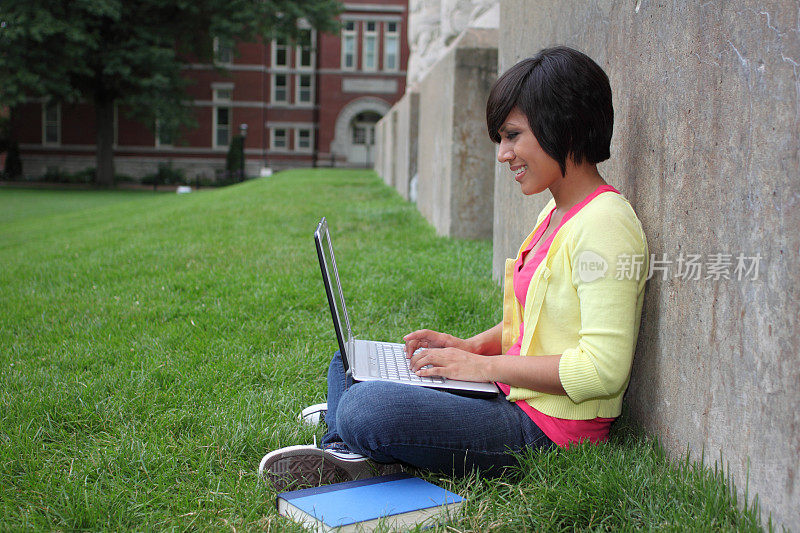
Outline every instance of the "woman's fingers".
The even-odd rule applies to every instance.
[[[405,342],[405,351],[407,357],[411,357],[415,351],[421,348],[426,348],[435,344],[432,340],[437,333],[430,330],[424,329],[415,331],[407,335],[403,338]]]
[[[418,349],[412,353],[409,364],[412,371],[416,372],[420,368],[429,363],[421,363],[425,357],[429,357],[429,353],[434,350],[428,349]]]
[[[410,367],[412,371],[416,372],[421,370],[428,373],[422,375],[433,375],[437,373],[429,373],[434,368],[441,368],[447,365],[451,361],[447,353],[449,349],[445,348],[444,349],[432,348],[430,349],[421,349],[415,352],[410,362]],[[422,368],[430,365],[432,368]]]
[[[489,381],[486,371],[487,358],[468,353],[455,348],[434,348],[421,350],[414,354],[410,362],[411,370],[420,376],[438,376],[469,381]]]
[[[428,347],[428,343],[422,340],[418,339],[413,339],[406,342],[405,347],[406,357],[411,358],[417,350]]]

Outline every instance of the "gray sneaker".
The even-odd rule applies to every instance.
[[[281,448],[264,455],[259,467],[259,475],[272,484],[277,491],[281,492],[289,488],[294,489],[366,478],[403,471],[401,465],[396,463],[387,465],[374,462],[364,456],[339,447],[332,449],[322,449],[309,445],[295,445]]]
[[[277,491],[281,492],[290,487],[293,489],[330,483],[335,483],[374,476],[367,458],[359,454],[349,453],[345,454],[327,451],[310,445],[297,445],[280,448],[265,455],[262,460],[259,467],[259,473],[266,481],[271,482]]]
[[[322,422],[324,422],[327,411],[327,403],[319,403],[307,407],[300,412],[299,419],[302,424],[307,425],[315,426]]]

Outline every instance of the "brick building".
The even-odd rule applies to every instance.
[[[311,46],[298,47],[285,42],[236,43],[236,51],[216,45],[216,61],[229,71],[223,74],[209,64],[186,64],[185,75],[195,82],[188,88],[198,126],[174,142],[154,133],[125,114],[124,109],[115,110],[114,149],[116,173],[140,177],[155,171],[159,163],[169,162],[185,171],[187,178],[213,178],[223,167],[231,137],[246,130],[245,152],[248,175],[257,175],[265,170],[307,166],[371,166],[374,159],[374,124],[404,93],[409,50],[406,36],[408,25],[408,0],[348,0],[340,17],[343,28],[338,36],[308,30]],[[36,101],[18,107],[14,124],[26,176],[33,179],[52,169],[74,172],[95,166],[95,115],[91,103],[49,105]]]

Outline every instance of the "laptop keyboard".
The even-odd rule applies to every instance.
[[[440,377],[432,377],[428,376],[422,377],[416,375],[410,370],[409,361],[406,357],[403,345],[387,343],[376,342],[377,358],[376,364],[379,377],[392,380],[417,382],[424,383],[444,383],[444,379]]]

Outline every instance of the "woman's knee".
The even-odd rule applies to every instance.
[[[391,400],[397,398],[394,388],[395,384],[377,381],[357,383],[350,387],[340,400],[336,415],[337,425],[340,437],[349,445],[359,451],[377,451],[381,444],[381,437],[394,434],[397,429],[393,421],[396,417],[397,405]]]

